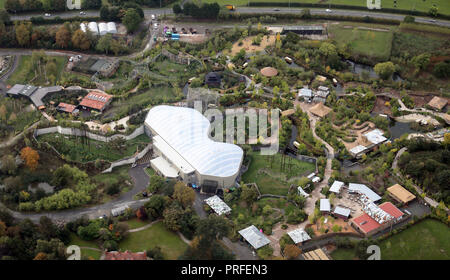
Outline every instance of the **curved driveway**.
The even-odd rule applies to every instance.
[[[16,219],[24,219],[28,218],[34,222],[39,222],[39,220],[42,216],[46,216],[51,219],[60,221],[69,222],[86,215],[91,219],[99,217],[103,215],[110,215],[111,209],[126,205],[131,208],[136,209],[145,204],[149,199],[134,200],[134,196],[145,190],[151,180],[143,168],[147,165],[141,165],[130,169],[129,173],[134,183],[134,188],[113,200],[103,204],[85,208],[70,209],[58,211],[34,213],[25,213],[9,210]],[[0,207],[4,205],[0,202]]]

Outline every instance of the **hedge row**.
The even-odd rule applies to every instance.
[[[363,6],[344,5],[336,4],[330,4],[308,3],[300,3],[278,2],[250,2],[249,5],[251,7],[272,7],[276,6],[283,7],[295,7],[318,8],[333,8],[338,9],[357,10],[368,11],[369,9]],[[383,12],[387,13],[402,14],[417,16],[421,16],[430,17],[429,13],[420,11],[414,11],[397,9],[389,8],[384,8],[377,10],[372,10],[375,11]],[[446,19],[450,19],[450,15],[446,15],[438,13],[436,18]]]
[[[391,19],[377,18],[370,17],[366,16],[362,17],[354,16],[346,16],[323,14],[325,15],[313,15],[306,17],[301,14],[297,14],[288,13],[284,14],[271,14],[271,16],[275,17],[279,20],[303,19],[307,19],[318,20],[318,19],[325,20],[336,20],[347,21],[360,22],[375,23],[395,25],[399,25],[401,21]],[[263,17],[268,15],[265,13],[239,14],[241,13],[219,13],[219,19],[224,20],[243,20],[251,18],[258,18]]]
[[[68,18],[62,18],[58,16],[57,16],[53,18],[47,19],[41,16],[37,16],[39,17],[31,17],[30,20],[33,24],[41,25],[50,24],[60,24],[66,22],[70,22],[77,21],[82,22],[87,21],[91,22],[92,21],[100,21],[100,17],[81,17],[77,16]]]

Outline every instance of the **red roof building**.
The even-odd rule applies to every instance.
[[[112,96],[105,93],[100,92],[96,91],[90,91],[83,99],[80,104],[85,110],[87,108],[97,110],[101,112],[108,106],[112,99]]]
[[[61,102],[61,104],[60,102],[56,108],[56,110],[69,113],[73,113],[75,111],[76,107],[75,105],[65,103]]]
[[[146,252],[141,252],[135,253],[127,251],[123,252],[113,251],[109,252],[107,252],[106,251],[104,260],[147,260],[147,257]]]
[[[372,235],[390,226],[391,222],[386,222],[382,224],[379,223],[371,217],[366,213],[352,219],[351,223],[354,228],[365,235]],[[385,212],[394,217],[393,222],[395,223],[401,219],[404,213],[402,212],[390,202],[386,202],[378,206]]]

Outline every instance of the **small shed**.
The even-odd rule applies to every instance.
[[[295,244],[302,243],[306,241],[311,239],[311,237],[304,231],[305,230],[300,228],[289,232],[286,233],[291,237]]]
[[[329,190],[331,192],[338,194],[340,193],[341,189],[344,185],[344,182],[339,181],[335,180],[337,181],[334,181]]]
[[[333,211],[333,215],[339,218],[346,220],[349,218],[351,211],[350,209],[340,206],[336,206],[334,210]]]
[[[329,213],[331,210],[331,205],[329,199],[320,199],[320,211],[325,213]]]

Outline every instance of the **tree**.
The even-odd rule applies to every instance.
[[[107,54],[108,54],[109,50],[111,50],[112,36],[111,34],[107,34],[103,36],[102,36],[97,43],[96,48],[98,50]],[[119,139],[123,139],[121,138],[116,138]]]
[[[127,32],[132,33],[136,30],[142,21],[142,18],[134,8],[129,8],[131,9],[126,10],[125,14],[122,19],[122,23],[124,24],[127,29]]]
[[[161,189],[164,185],[164,179],[160,176],[156,175],[152,175],[150,178],[150,184],[148,188],[148,190],[152,193],[156,192]]]
[[[98,223],[99,222],[93,221],[86,226],[82,226],[78,227],[77,234],[84,240],[93,240],[98,238],[99,236],[100,227]]]
[[[179,202],[183,207],[187,207],[192,205],[195,200],[195,191],[191,188],[187,186],[182,182],[177,182],[174,187],[174,189],[173,198]]]
[[[417,68],[420,70],[421,70],[425,69],[428,65],[430,61],[431,55],[427,53],[424,53],[417,56],[415,56],[411,59],[411,63]]]
[[[181,228],[181,220],[184,213],[183,208],[182,210],[180,206],[172,206],[174,207],[167,208],[164,210],[163,215],[164,218],[163,223],[167,229],[168,229],[175,232],[179,231]]]
[[[285,253],[286,258],[290,260],[295,259],[301,254],[301,251],[299,247],[295,245],[290,244],[286,246],[284,250],[284,255]]]
[[[166,205],[166,199],[161,195],[152,195],[147,203],[144,205],[147,210],[149,215],[150,215],[154,218],[158,218],[162,215]]]
[[[242,185],[241,190],[242,188],[240,198],[249,204],[250,204],[257,199],[258,195],[258,194],[255,189],[251,186],[246,185]]]
[[[67,48],[71,39],[71,35],[69,30],[67,29],[65,25],[62,25],[58,30],[56,33],[55,37],[56,43],[59,47],[63,48]]]
[[[407,15],[405,16],[403,21],[407,23],[414,23],[415,21],[415,17],[414,17],[410,15]]]
[[[22,22],[15,28],[16,34],[16,39],[19,45],[23,47],[26,47],[30,45],[31,33],[31,23],[28,23]]]
[[[102,1],[100,0],[84,0],[81,5],[82,9],[97,9],[101,7],[102,3]]]
[[[90,41],[87,35],[80,29],[76,30],[73,35],[71,40],[74,47],[82,50],[86,50],[90,48]]]
[[[379,77],[384,80],[386,80],[390,78],[394,72],[395,71],[395,67],[393,63],[389,61],[387,62],[375,64],[374,70]]]
[[[38,256],[39,253],[43,253],[46,255],[46,259],[49,260],[64,260],[66,259],[65,250],[65,245],[58,239],[54,238],[49,241],[43,240],[37,240],[37,244],[35,250]]]
[[[439,62],[434,66],[433,73],[436,77],[445,79],[450,77],[450,63],[448,62]]]
[[[173,7],[173,10],[174,14],[178,14],[177,15],[182,13],[183,11],[180,5],[179,4],[175,4]]]
[[[1,165],[1,170],[2,172],[10,175],[14,174],[17,168],[16,162],[14,157],[11,155],[4,155],[1,160],[2,166]]]
[[[337,55],[337,53],[336,46],[330,43],[325,42],[323,43],[322,43],[319,49],[320,52],[326,57]]]
[[[433,17],[437,17],[438,13],[438,8],[434,3],[433,5],[429,10],[429,14]]]
[[[26,147],[21,150],[21,158],[25,161],[25,165],[31,170],[33,171],[37,168],[39,159],[39,155],[37,151],[34,150],[30,147]]]
[[[15,13],[21,11],[22,11],[22,7],[19,0],[6,0],[4,6],[7,11],[10,11]]]

